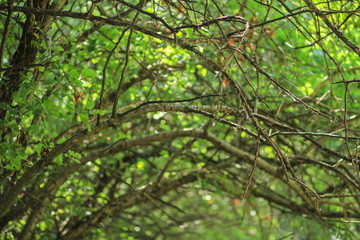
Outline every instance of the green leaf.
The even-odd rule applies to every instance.
[[[94,70],[90,68],[86,68],[88,69],[84,69],[83,74],[86,78],[96,78],[96,77],[98,73]]]
[[[89,117],[87,113],[80,113],[79,116],[81,120],[87,128],[90,133],[91,131],[91,126],[89,122]]]
[[[21,159],[19,158],[13,157],[15,158],[10,158],[10,159],[12,166],[14,166],[16,170],[20,170],[21,166]]]
[[[77,79],[80,77],[80,73],[75,69],[74,68],[70,70],[69,75],[69,76],[72,80]]]
[[[43,231],[45,231],[47,227],[47,226],[46,222],[42,221],[39,225],[40,226],[40,230]]]
[[[59,156],[58,154],[58,156],[54,158],[54,162],[59,166],[63,165],[63,157],[61,153]]]
[[[63,51],[65,50],[61,47],[62,46],[57,45],[55,50],[58,54],[59,53]]]
[[[39,144],[38,145],[36,150],[39,157],[40,155],[41,157],[41,152],[44,145],[41,143]]]
[[[106,115],[104,114],[108,113],[108,110],[103,110],[97,109],[95,112],[95,114],[99,114],[101,116]]]
[[[15,170],[14,166],[12,165],[11,165],[8,164],[3,167],[6,169],[11,170]]]

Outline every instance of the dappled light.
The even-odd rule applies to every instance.
[[[360,59],[359,40],[360,4],[356,1],[281,0],[277,1],[243,0],[141,0],[137,1],[115,0],[78,1],[74,0],[5,0],[0,2],[0,187],[0,239],[230,239],[360,239],[360,176],[359,169],[360,147]]]

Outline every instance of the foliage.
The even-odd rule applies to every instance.
[[[0,3],[1,40],[0,49],[0,142],[1,180],[0,219],[1,239],[196,239],[359,239],[359,140],[360,96],[358,75],[360,50],[356,45],[359,38],[359,4],[355,1],[320,1],[316,0],[266,1],[250,0],[208,1],[142,0],[135,2],[120,0],[107,1],[39,0],[20,1],[8,0]]]

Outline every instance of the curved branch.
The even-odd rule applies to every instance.
[[[316,13],[333,32],[348,46],[359,56],[360,56],[360,51],[359,47],[358,47],[347,38],[345,37],[344,33],[338,30],[338,28],[333,25],[327,18],[325,14],[316,7],[314,3],[310,0],[304,0],[304,1],[308,6],[308,7]]]

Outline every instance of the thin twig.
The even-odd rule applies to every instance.
[[[0,71],[2,70],[2,66],[4,53],[4,50],[7,37],[12,13],[13,1],[14,0],[8,0],[8,12],[6,20],[4,26],[2,39],[0,47]]]
[[[178,157],[196,141],[196,139],[192,139],[192,140],[185,144],[182,149],[179,150],[170,158],[169,159],[163,168],[156,181],[154,185],[154,187],[158,186],[161,182],[165,173],[174,160]]]
[[[99,101],[99,105],[98,109],[101,110],[101,108],[104,92],[106,77],[106,73],[108,64],[112,56],[115,51],[115,50],[118,46],[124,35],[128,29],[125,29],[122,33],[115,45],[114,47],[107,58],[106,62],[103,69],[103,73],[102,86]],[[97,119],[97,126],[100,122],[100,114],[98,114]]]
[[[260,143],[260,135],[258,135],[258,137],[256,145],[256,150],[253,166],[252,171],[251,171],[247,186],[246,187],[246,188],[240,199],[242,200],[245,197],[248,190],[251,184],[251,183],[254,173],[256,166],[257,161],[259,153]]]
[[[352,155],[349,146],[348,139],[348,135],[347,118],[347,99],[348,87],[348,83],[346,83],[345,86],[344,103],[344,117],[343,119],[344,123],[345,141],[345,145],[349,155],[349,159],[350,157],[353,165],[354,166],[355,166],[354,159],[353,160]]]

